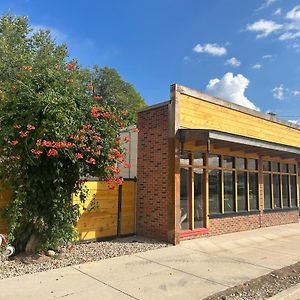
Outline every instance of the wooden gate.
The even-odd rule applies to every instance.
[[[107,182],[91,181],[85,183],[89,190],[89,194],[85,206],[86,210],[83,210],[80,218],[77,224],[76,228],[80,236],[80,240],[86,240],[103,238],[108,237],[129,235],[135,233],[135,194],[136,182],[133,180],[125,180],[122,186],[115,190],[110,190],[108,187]],[[74,196],[74,202],[79,201]]]

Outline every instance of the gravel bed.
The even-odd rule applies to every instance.
[[[0,260],[0,279],[3,279],[32,273],[45,271],[58,268],[89,262],[96,261],[119,256],[137,253],[169,246],[168,244],[145,238],[137,236],[132,236],[130,237],[122,238],[109,241],[93,242],[76,244],[68,247],[63,247],[60,252],[51,257],[42,254],[30,255],[19,254],[6,261],[2,262]]]
[[[300,282],[300,262],[297,263],[272,272],[242,284],[218,293],[209,297],[205,298],[205,300],[260,300],[267,299],[279,293],[280,292],[289,288]]]

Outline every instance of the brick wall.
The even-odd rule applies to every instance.
[[[265,213],[263,214],[262,223],[262,227],[266,227],[278,225],[293,223],[295,223],[299,222],[299,211],[298,209],[296,210],[286,211],[282,212],[278,211],[279,212],[273,212]]]
[[[138,113],[138,119],[137,126],[139,130],[138,145],[137,192],[136,215],[136,227],[137,233],[146,236],[161,240],[168,241],[168,200],[169,196],[168,185],[169,166],[168,161],[168,104],[143,111]]]
[[[256,229],[263,227],[266,227],[280,225],[294,223],[299,223],[299,214],[298,210],[291,210],[289,211],[283,211],[273,212],[275,211],[259,214],[254,214],[239,216],[232,216],[228,217],[214,218],[209,220],[209,228],[208,233],[200,236],[193,236],[193,238],[219,235],[229,233],[238,232]]]
[[[220,234],[236,232],[250,230],[259,228],[259,218],[260,218],[259,214],[254,214],[250,215],[240,216],[235,216],[223,218],[218,218],[210,219],[209,222],[209,235],[218,235]]]

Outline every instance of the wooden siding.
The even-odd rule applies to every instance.
[[[300,130],[267,120],[233,109],[216,104],[197,98],[183,94],[180,94],[180,128],[203,129],[210,129],[258,139],[266,141],[298,147],[300,147]]]
[[[117,236],[118,218],[118,204],[119,194],[118,189],[114,190],[110,190],[108,187],[107,182],[93,181],[88,181],[86,184],[89,190],[88,197],[85,206],[85,210],[81,209],[81,216],[77,224],[76,229],[79,234],[79,240],[85,240],[96,239]],[[122,186],[121,220],[120,235],[127,235],[135,233],[135,189],[136,185],[135,181],[125,181]],[[8,192],[4,193],[0,193],[0,208],[5,206],[8,202],[10,197]],[[6,230],[4,221],[0,219],[0,233],[5,233]],[[78,196],[74,196],[73,201],[75,203],[79,201]]]
[[[121,213],[121,223],[120,234],[122,235],[126,235],[131,234],[135,232],[135,204],[136,186],[134,181],[124,181],[122,187],[122,192]]]

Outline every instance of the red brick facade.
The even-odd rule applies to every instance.
[[[289,211],[281,211],[261,213],[261,216],[259,213],[240,216],[237,215],[228,217],[214,218],[209,220],[209,228],[207,233],[198,235],[194,235],[189,237],[185,237],[184,239],[204,237],[219,235],[229,233],[238,232],[273,226],[299,222],[299,214],[298,210],[291,210]]]
[[[168,124],[169,120],[168,109],[168,104],[140,112],[139,111],[137,126],[139,128],[138,147],[137,190],[136,217],[136,227],[137,233],[146,236],[161,240],[168,241],[168,203],[169,195],[168,186],[169,166],[168,161],[169,157],[168,150]]]

